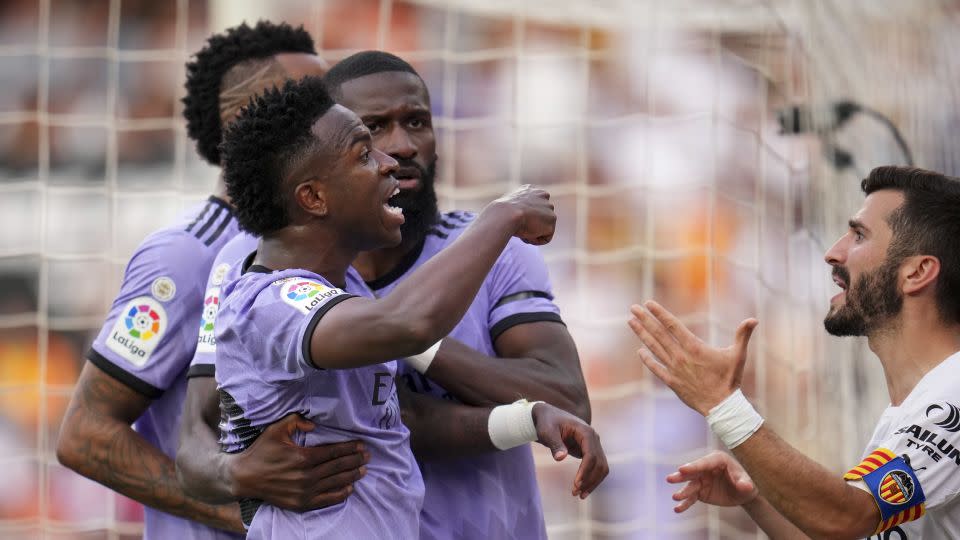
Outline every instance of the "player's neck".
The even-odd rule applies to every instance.
[[[910,309],[905,305],[896,323],[889,328],[876,332],[869,336],[868,342],[871,349],[879,358],[883,367],[891,404],[897,407],[901,404],[924,376],[948,357],[960,350],[960,328],[956,325],[944,325],[933,309],[923,313],[906,313]]]
[[[302,269],[318,274],[337,286],[344,287],[347,270],[357,254],[356,250],[344,246],[327,231],[305,226],[292,225],[260,239],[255,263],[277,271],[291,269]]]
[[[402,260],[414,249],[420,244],[425,233],[405,234],[398,246],[367,251],[359,253],[352,265],[366,282],[372,282],[386,275],[399,265]]]

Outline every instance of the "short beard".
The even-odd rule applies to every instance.
[[[399,195],[390,203],[403,209],[404,223],[401,227],[401,234],[404,239],[411,238],[423,238],[426,234],[439,220],[438,204],[434,184],[437,161],[436,157],[426,169],[420,168],[421,176],[420,175],[421,185],[417,192]],[[411,162],[406,162],[404,166],[415,165]]]
[[[868,336],[878,331],[902,310],[903,298],[897,286],[897,276],[903,257],[888,257],[880,267],[862,276],[855,285],[850,283],[849,274],[845,267],[837,267],[836,272],[844,278],[848,287],[843,304],[835,309],[831,308],[824,321],[826,331],[835,336]]]

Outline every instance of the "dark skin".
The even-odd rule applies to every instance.
[[[186,493],[203,501],[216,504],[231,502],[240,498],[257,498],[277,507],[299,511],[325,507],[343,502],[353,491],[353,483],[365,474],[364,464],[369,460],[369,455],[358,441],[306,448],[295,445],[293,438],[296,432],[312,430],[314,425],[294,413],[267,428],[254,445],[239,454],[223,454],[218,446],[219,399],[214,378],[202,376],[189,379],[181,421],[181,429],[176,464],[178,478]],[[256,81],[245,90],[253,93],[283,83],[285,79],[299,79],[309,75],[322,76],[327,67],[323,60],[313,54],[278,54],[274,57],[283,69],[281,77]],[[228,202],[225,185],[220,178],[215,193]],[[224,124],[240,111],[236,108],[225,111]]]
[[[356,298],[343,301],[321,318],[310,337],[310,359],[318,368],[343,369],[387,361],[399,355],[417,354],[448,333],[465,312],[488,272],[512,235],[540,245],[552,239],[556,215],[545,191],[524,187],[489,204],[455,243],[419,269],[383,299]],[[320,143],[283,182],[284,189],[292,190],[289,225],[262,238],[254,262],[273,269],[301,268],[315,272],[337,285],[344,285],[347,268],[360,251],[399,243],[402,217],[383,208],[396,190],[397,161],[374,149],[369,131],[353,113],[338,104],[316,121],[311,131]],[[608,467],[595,432],[582,421],[545,403],[534,408],[534,421],[541,439],[553,449],[555,459],[563,459],[568,452],[584,456],[574,484],[574,493],[584,497],[607,475]],[[492,449],[486,425],[490,410],[434,400],[428,407],[407,406],[403,415],[415,425],[414,417],[429,413],[429,429],[420,429],[419,447]],[[425,285],[436,278],[450,284],[440,296]]]
[[[494,344],[498,357],[490,357],[449,338],[445,339],[426,375],[466,403],[485,406],[512,402],[521,397],[551,403],[590,423],[591,411],[587,391],[575,345],[565,326],[554,322],[532,322],[512,327],[498,336]],[[358,115],[370,131],[376,148],[402,163],[411,161],[419,167],[401,167],[397,174],[402,191],[416,192],[424,188],[419,170],[426,170],[436,159],[436,142],[427,90],[419,78],[407,72],[384,72],[361,77],[345,82],[338,93],[338,101]],[[424,238],[421,234],[405,234],[400,245],[360,253],[353,265],[366,281],[372,281],[390,272]],[[447,283],[437,278],[432,283]]]
[[[150,404],[150,398],[143,396],[107,374],[88,361],[82,371],[64,419],[57,447],[57,459],[67,467],[145,505],[213,527],[238,532],[243,532],[238,505],[211,505],[200,501],[185,492],[178,481],[174,462],[131,428],[131,424],[140,417]]]

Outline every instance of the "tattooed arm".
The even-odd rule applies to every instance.
[[[203,503],[185,493],[178,481],[174,461],[144,439],[131,428],[131,423],[139,417],[149,405],[150,400],[107,374],[90,362],[86,362],[64,418],[57,446],[57,457],[63,465],[124,495],[161,511],[221,529],[243,532],[238,504],[216,506]]]

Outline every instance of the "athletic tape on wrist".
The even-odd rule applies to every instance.
[[[738,389],[719,404],[711,409],[706,418],[711,429],[730,450],[744,442],[760,428],[764,420],[745,397],[740,389]]]
[[[488,418],[488,433],[493,444],[497,449],[504,450],[532,442],[538,439],[535,425],[532,414],[533,406],[542,401],[529,402],[525,400],[521,400],[514,403],[497,406],[491,412]]]
[[[417,371],[422,374],[425,374],[433,361],[441,345],[442,340],[437,342],[424,352],[407,358],[407,363]]]

